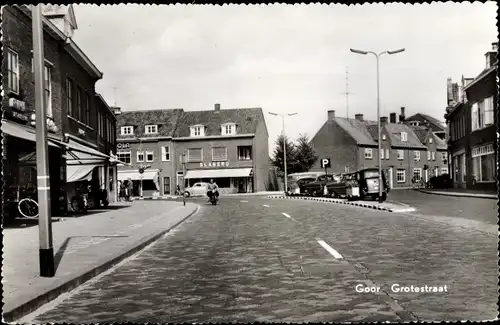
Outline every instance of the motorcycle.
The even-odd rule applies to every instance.
[[[216,205],[218,200],[218,195],[215,194],[217,193],[211,192],[210,197],[210,203],[211,201],[212,205]]]

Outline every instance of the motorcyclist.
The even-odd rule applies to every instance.
[[[218,195],[219,197],[219,190],[218,186],[214,181],[213,179],[210,179],[210,182],[207,187],[207,195],[209,199],[209,203],[212,195],[215,195],[217,199]]]

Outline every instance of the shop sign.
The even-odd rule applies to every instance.
[[[9,117],[14,120],[23,123],[28,123],[29,121],[29,116],[26,114],[20,113],[16,111],[11,107],[9,107],[5,110],[6,116],[7,117]]]
[[[130,149],[130,143],[117,143],[117,149]]]
[[[206,163],[200,162],[200,167],[229,167],[229,162],[227,161],[225,162],[209,162],[208,164]]]
[[[26,107],[25,102],[14,98],[9,98],[9,106],[17,111],[22,112],[26,112]]]

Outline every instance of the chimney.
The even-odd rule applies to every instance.
[[[329,121],[331,121],[335,119],[335,110],[328,110],[327,115]]]
[[[487,69],[493,66],[497,61],[497,52],[490,51],[485,54],[486,58],[486,67]]]
[[[115,106],[111,107],[111,110],[114,112],[115,116],[118,115],[122,114],[121,113],[121,108],[119,107],[113,107]]]
[[[217,102],[214,106],[214,110],[216,111],[220,111],[220,104],[218,103]]]
[[[399,122],[403,122],[405,119],[405,107],[401,107],[401,113],[399,117]]]
[[[380,117],[380,122],[383,124],[387,123],[388,120],[387,116],[382,116],[384,117]]]
[[[364,119],[363,114],[355,114],[355,119],[359,121],[363,121]]]
[[[395,125],[396,121],[396,113],[390,113],[390,117],[389,121],[390,123],[394,123]]]

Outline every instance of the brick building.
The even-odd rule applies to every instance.
[[[400,115],[404,119],[402,123],[412,126],[423,126],[428,128],[438,137],[443,140],[445,140],[447,131],[445,122],[442,122],[435,118],[426,114],[421,113],[417,113],[405,119],[404,112],[404,108],[402,108],[402,114]]]
[[[119,112],[118,156],[120,160],[132,163],[132,168],[120,167],[119,180],[131,179],[134,185],[134,196],[152,196],[174,194],[177,184],[182,189],[185,184],[190,185],[200,181],[208,182],[211,177],[217,182],[222,192],[243,192],[264,191],[269,173],[268,140],[267,129],[261,108],[226,109],[222,110],[217,103],[213,110],[193,111],[186,111],[179,109]],[[141,176],[137,169],[144,165],[150,165]]]
[[[335,117],[335,111],[331,110],[328,113],[328,119],[312,139],[311,142],[320,158],[330,158],[332,167],[331,172],[337,174],[368,168],[378,167],[378,127],[376,121],[365,121],[362,114],[356,114],[354,119]],[[382,132],[381,137],[383,142],[381,151],[382,167],[386,172],[392,188],[411,186],[411,181],[413,177],[425,179],[429,175],[426,167],[437,167],[443,172],[444,163],[436,146],[437,138],[430,129],[426,129],[425,136],[419,137],[413,128],[401,122],[397,123],[395,119],[396,114],[392,113],[389,121],[386,117],[381,117]],[[310,170],[321,171],[319,160]],[[432,138],[430,146],[426,143],[421,143],[428,138]]]
[[[53,214],[64,214],[68,209],[76,186],[86,179],[90,180],[95,190],[101,185],[109,188],[109,182],[104,182],[106,171],[116,162],[110,154],[114,149],[114,140],[105,135],[102,136],[103,146],[98,146],[98,115],[103,117],[104,132],[115,134],[115,118],[110,110],[95,101],[106,103],[95,91],[95,83],[102,78],[102,74],[74,42],[71,37],[77,26],[72,6],[44,5],[43,16],[45,96],[47,111],[47,122],[49,149],[49,171],[51,191],[51,206]],[[4,162],[3,166],[4,178],[7,194],[4,199],[14,202],[23,191],[36,189],[35,121],[37,117],[35,113],[34,78],[32,58],[32,27],[30,6],[22,5],[2,7],[3,54],[4,58],[2,68],[5,95],[2,101],[2,131],[4,138]]]
[[[118,179],[123,182],[128,179],[132,180],[134,187],[133,196],[152,196],[174,194],[176,182],[173,154],[174,147],[172,141],[175,129],[182,113],[181,109],[150,110],[121,112],[120,108],[115,108],[118,122],[118,158],[122,161],[127,162],[131,166],[119,166]],[[138,170],[139,166],[151,166],[141,175]]]
[[[486,67],[476,78],[462,79],[461,84],[453,83],[448,78],[448,105],[445,116],[449,128],[448,151],[449,151],[451,176],[454,188],[471,188],[489,190],[496,190],[496,162],[498,158],[496,131],[497,122],[497,93],[496,70],[498,66],[498,61],[496,57],[498,49],[498,41],[492,44],[492,51],[488,51],[485,55],[486,59]]]

